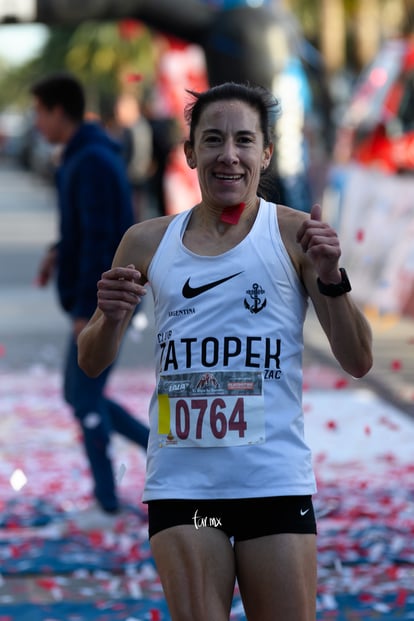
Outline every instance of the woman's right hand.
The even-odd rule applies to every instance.
[[[140,284],[141,278],[141,273],[131,264],[126,267],[115,267],[103,273],[101,278],[98,283],[98,307],[107,319],[116,322],[122,321],[126,315],[131,314],[144,295],[146,295],[147,291],[144,286]]]

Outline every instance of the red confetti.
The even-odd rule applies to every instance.
[[[390,464],[394,463],[396,461],[396,457],[393,453],[389,452],[388,453],[384,453],[382,457],[382,461],[386,462]]]
[[[399,571],[398,568],[396,566],[391,566],[386,569],[386,572],[391,581],[396,581],[398,578]]]
[[[363,229],[358,229],[356,233],[356,241],[359,242],[363,242],[365,237],[365,233]]]
[[[337,428],[337,424],[334,420],[330,420],[326,422],[326,427],[331,430],[336,430]]]
[[[56,583],[55,579],[51,578],[42,578],[37,580],[37,584],[44,589],[49,590],[50,590],[56,587]]]
[[[104,540],[104,536],[103,532],[97,530],[95,531],[91,531],[89,534],[89,540],[94,547],[99,547],[103,545]]]
[[[158,609],[151,609],[150,612],[150,621],[161,621],[161,617],[160,612]]]
[[[370,435],[371,433],[371,428],[369,426],[365,426],[364,431],[364,432],[366,435]]]
[[[401,607],[405,606],[408,594],[406,589],[402,588],[400,590],[399,588],[397,595],[396,602],[395,602],[398,607]]]
[[[381,416],[379,420],[379,423],[385,426],[389,429],[393,431],[396,431],[400,429],[399,425],[395,423],[385,416]]]
[[[399,360],[393,360],[391,363],[391,369],[394,371],[400,371],[402,368],[402,362]]]
[[[2,344],[0,344],[0,357],[4,357],[6,354],[6,347]]]
[[[341,378],[337,380],[334,385],[335,389],[342,389],[347,387],[348,385],[348,380],[345,378]]]

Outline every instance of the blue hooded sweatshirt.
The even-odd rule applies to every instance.
[[[109,137],[99,125],[94,123],[83,123],[65,147],[61,164],[56,175],[60,216],[60,240],[58,244],[57,284],[59,300],[63,309],[74,318],[89,318],[93,313],[97,304],[97,283],[102,273],[110,268],[117,247],[124,233],[134,222],[130,185],[127,178],[124,164],[121,158],[119,145]]]

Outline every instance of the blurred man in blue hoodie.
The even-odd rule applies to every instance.
[[[46,254],[39,268],[39,284],[44,287],[56,271],[59,301],[63,309],[71,318],[72,326],[66,360],[64,380],[64,397],[72,408],[82,430],[84,445],[94,482],[96,506],[84,513],[78,525],[87,528],[109,525],[120,509],[110,451],[111,435],[114,430],[146,449],[148,429],[121,406],[105,396],[104,391],[110,369],[94,379],[87,377],[79,367],[77,361],[77,337],[96,308],[96,284],[102,273],[110,267],[116,249],[123,234],[134,221],[130,187],[118,145],[104,131],[98,124],[84,121],[85,107],[85,95],[81,84],[73,76],[66,74],[54,74],[39,81],[30,88],[34,101],[36,126],[47,141],[63,147],[60,164],[56,174],[60,221],[60,239]]]

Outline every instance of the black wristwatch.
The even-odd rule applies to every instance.
[[[320,293],[326,296],[333,297],[337,297],[342,295],[351,291],[351,285],[348,278],[347,274],[344,268],[339,269],[342,278],[340,283],[334,284],[324,284],[318,277],[317,282],[318,288]]]

